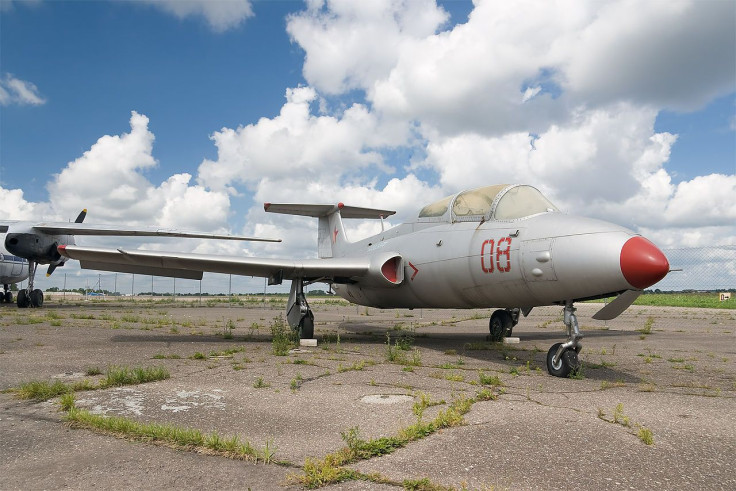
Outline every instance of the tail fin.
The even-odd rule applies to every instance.
[[[338,257],[344,245],[351,243],[346,239],[342,218],[371,219],[379,219],[394,215],[395,211],[346,206],[341,203],[334,205],[297,204],[279,204],[265,203],[263,208],[266,212],[315,217],[319,218],[318,229],[318,254],[320,258]]]

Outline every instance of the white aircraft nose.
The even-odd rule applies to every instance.
[[[627,282],[633,287],[637,289],[644,289],[656,283],[666,276],[669,271],[670,265],[665,255],[650,241],[640,236],[635,236],[626,241],[621,249],[620,258],[620,264],[623,275]]]

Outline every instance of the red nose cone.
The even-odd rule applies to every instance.
[[[620,258],[620,262],[621,270],[626,280],[635,288],[640,289],[644,289],[656,283],[666,276],[669,271],[669,263],[665,255],[652,243],[643,237],[637,236],[628,240],[622,247]]]

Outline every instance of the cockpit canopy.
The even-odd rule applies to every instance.
[[[555,212],[560,211],[534,187],[527,185],[509,185],[503,184],[468,190],[444,198],[423,208],[420,212],[418,217],[420,221],[447,221],[451,222],[466,221],[485,221],[493,219],[499,221],[511,221],[546,212]]]

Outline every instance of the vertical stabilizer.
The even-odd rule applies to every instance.
[[[318,226],[318,257],[323,258],[340,257],[345,246],[350,243],[346,237],[342,219],[346,218],[365,219],[382,219],[395,214],[395,211],[367,208],[346,206],[341,203],[334,205],[308,204],[286,204],[264,203],[264,211],[269,212],[293,215],[317,217],[319,219]]]
[[[336,206],[334,211],[330,212],[328,215],[319,217],[318,233],[318,258],[328,258],[340,256],[340,249],[348,242],[345,232],[340,210],[343,206],[341,203]]]

